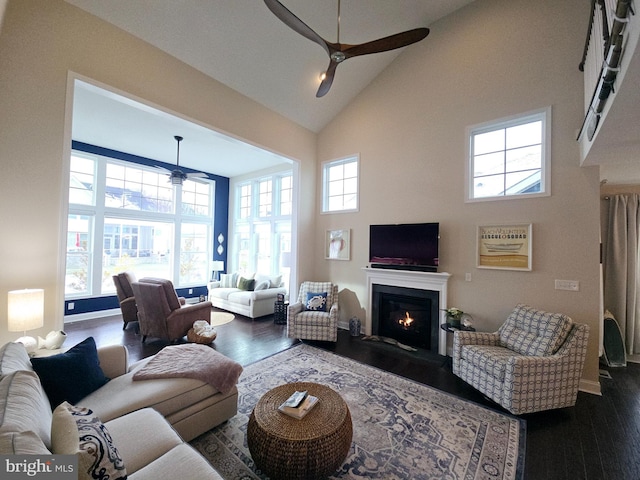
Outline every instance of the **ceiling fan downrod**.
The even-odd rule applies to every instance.
[[[183,137],[181,136],[177,136],[178,135],[174,136],[174,138],[177,142],[177,157],[176,164],[179,169],[180,148],[180,143],[183,139]]]

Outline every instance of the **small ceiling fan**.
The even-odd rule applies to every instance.
[[[180,142],[183,140],[183,136],[174,136],[174,138],[177,142],[177,152],[176,169],[172,170],[167,169],[163,167],[157,166],[155,168],[169,172],[169,180],[172,185],[182,185],[184,180],[195,178],[206,178],[208,175],[202,172],[186,173],[179,169],[180,146]]]
[[[277,0],[264,0],[267,7],[287,26],[308,39],[318,44],[326,51],[330,58],[330,62],[315,97],[322,97],[328,92],[332,84],[338,64],[352,57],[387,51],[407,46],[422,40],[429,34],[429,28],[418,28],[357,45],[340,44],[340,0],[338,0],[338,15],[337,42],[333,43],[325,40]]]

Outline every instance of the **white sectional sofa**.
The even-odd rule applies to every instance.
[[[184,378],[170,378],[139,381],[133,381],[132,377],[149,359],[142,360],[129,369],[126,347],[110,346],[97,349],[100,368],[109,381],[73,405],[64,401],[52,411],[55,401],[50,401],[39,375],[35,372],[24,346],[18,343],[8,343],[0,347],[0,454],[28,455],[77,454],[81,468],[87,460],[87,452],[108,451],[88,472],[79,468],[79,479],[91,478],[96,468],[106,468],[110,473],[108,478],[125,478],[126,474],[130,480],[190,478],[218,480],[223,477],[194,449],[186,442],[235,415],[237,411],[237,388],[223,394],[210,385],[199,380]],[[86,440],[90,435],[92,450],[86,450]],[[89,463],[96,461],[96,455],[89,453]],[[103,429],[106,433],[102,439],[96,441]],[[117,464],[119,471],[112,472]]]
[[[286,295],[287,291],[282,281],[282,277],[257,274],[244,276],[238,273],[222,274],[220,281],[213,281],[208,284],[208,299],[211,303],[215,307],[252,318],[257,318],[274,313],[274,304],[277,299],[278,294]]]

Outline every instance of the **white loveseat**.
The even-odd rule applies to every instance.
[[[274,304],[277,299],[278,294],[286,295],[287,291],[282,280],[282,276],[273,276],[257,274],[253,275],[244,275],[237,273],[231,274],[222,274],[220,281],[213,281],[208,284],[208,299],[211,303],[215,307],[239,314],[253,319],[274,313]]]

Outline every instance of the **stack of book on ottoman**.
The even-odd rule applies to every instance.
[[[280,405],[278,410],[294,418],[299,419],[303,418],[316,404],[318,402],[318,398],[308,394],[306,390],[304,391],[296,391],[284,402]]]

